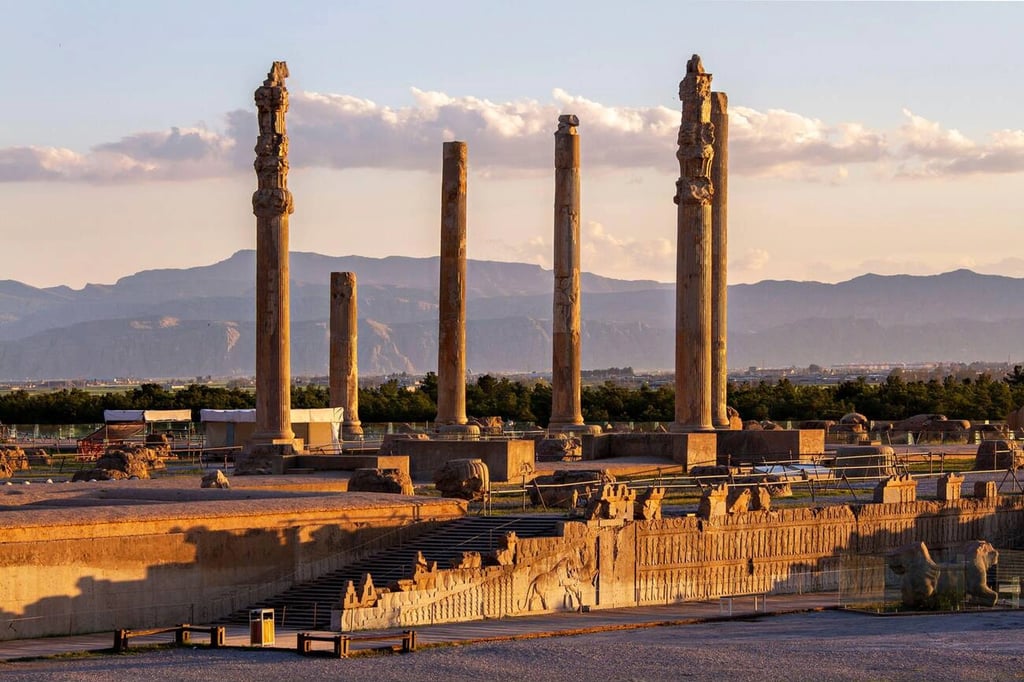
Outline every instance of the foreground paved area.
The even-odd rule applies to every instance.
[[[768,609],[777,615],[754,614],[752,599],[735,599],[733,619],[722,618],[720,603],[689,603],[678,606],[602,611],[417,628],[423,650],[407,655],[358,657],[345,660],[297,656],[294,652],[295,632],[278,632],[276,649],[208,649],[204,647],[137,651],[121,655],[101,655],[0,663],[0,680],[78,680],[96,682],[111,680],[290,680],[294,679],[451,680],[654,680],[699,679],[732,680],[1024,680],[1024,611],[971,612],[945,615],[879,617],[839,611],[784,612],[790,609],[813,609],[831,605],[836,595],[820,594],[769,598]],[[112,635],[100,635],[0,643],[0,658],[109,648]],[[247,632],[231,630],[229,645],[248,645]],[[150,641],[169,642],[167,634]]]
[[[378,680],[517,680],[521,682],[563,680],[667,680],[690,679],[737,680],[1024,680],[1024,612],[967,613],[945,616],[878,617],[842,612],[828,611],[558,637],[428,648],[409,655],[361,657],[344,660],[299,657],[289,652],[192,649],[164,650],[124,655],[0,664],[0,679],[13,680],[220,680],[365,679]]]

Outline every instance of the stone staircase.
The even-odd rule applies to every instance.
[[[515,532],[519,538],[552,536],[557,533],[558,523],[565,518],[560,515],[530,515],[524,516],[464,517],[415,538],[402,545],[375,553],[339,570],[328,573],[313,581],[297,584],[277,595],[233,613],[217,622],[222,625],[247,625],[250,609],[274,608],[276,627],[303,630],[329,629],[331,607],[339,602],[349,580],[359,589],[365,573],[370,573],[375,586],[382,587],[411,576],[419,550],[429,564],[436,561],[439,568],[448,568],[453,560],[461,559],[463,552],[478,552],[485,554],[494,550],[507,532]]]

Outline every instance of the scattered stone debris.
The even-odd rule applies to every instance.
[[[582,459],[582,441],[579,437],[566,433],[558,433],[542,439],[536,443],[535,455],[536,461],[576,461]]]
[[[482,500],[490,492],[489,473],[486,463],[479,459],[454,459],[449,461],[434,474],[434,484],[436,489],[440,491],[443,497],[451,497],[469,500]]]
[[[408,474],[399,469],[360,468],[355,470],[348,484],[348,492],[372,492],[411,495],[415,494],[412,480]]]
[[[30,465],[26,453],[20,448],[9,448],[0,450],[0,478],[9,478],[13,476],[15,472],[28,469]]]
[[[599,490],[605,485],[616,481],[615,477],[606,470],[558,470],[554,474],[538,476],[531,482],[529,490],[530,500],[533,505],[542,505],[551,508],[571,508],[575,506],[575,501],[581,496],[589,496],[595,491]]]
[[[201,483],[201,488],[231,489],[230,482],[226,475],[220,469],[203,476]]]
[[[985,440],[980,443],[976,455],[974,469],[980,471],[1018,469],[1024,468],[1024,452],[1017,441],[998,439]]]
[[[410,431],[393,434],[388,434],[383,437],[379,452],[380,455],[403,455],[407,454],[403,446],[404,442],[412,440],[430,440],[429,434],[421,432]]]

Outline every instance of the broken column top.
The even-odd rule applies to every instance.
[[[705,72],[699,55],[694,54],[687,63],[685,76],[679,85],[679,98],[685,105],[689,102],[701,102],[709,98],[712,78],[711,74]]]
[[[576,135],[577,133],[576,128],[579,124],[579,118],[574,114],[563,114],[558,117],[558,127],[555,135],[561,134]]]
[[[288,67],[285,61],[274,61],[269,72],[267,78],[264,82],[264,86],[272,87],[283,86],[285,80],[289,75]]]
[[[467,158],[467,144],[463,141],[451,141],[443,143],[443,158],[460,158],[464,160]]]

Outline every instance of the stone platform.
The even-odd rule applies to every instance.
[[[41,484],[0,488],[0,544],[5,548],[0,557],[0,572],[4,577],[3,602],[0,606],[0,639],[159,626],[175,622],[207,622],[279,592],[298,581],[309,580],[384,547],[410,540],[437,525],[465,515],[467,503],[457,500],[368,493],[335,494],[321,490],[335,482],[312,477],[232,477],[232,489],[201,489],[198,475],[155,480]],[[321,487],[318,492],[279,489],[304,479]]]

